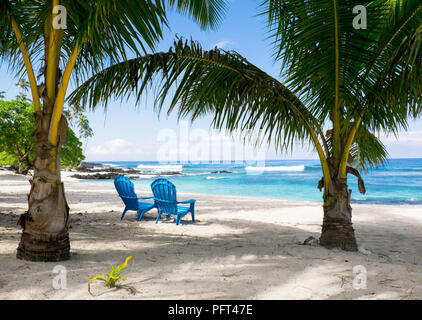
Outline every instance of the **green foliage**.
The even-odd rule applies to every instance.
[[[33,146],[35,141],[31,134],[35,130],[32,112],[33,106],[27,102],[15,100],[16,101],[0,101],[0,149],[5,155],[3,159],[6,160],[3,164],[12,165],[18,164],[20,173],[22,173],[30,168],[30,159]],[[7,161],[13,159],[13,161],[7,163]]]
[[[7,153],[8,152],[2,151],[0,153],[0,166],[18,166],[18,164],[17,160],[15,156]]]
[[[217,27],[221,21],[228,0],[130,0],[63,0],[59,2],[67,8],[67,27],[63,35],[62,55],[63,63],[67,62],[76,43],[84,43],[80,53],[72,75],[76,81],[100,70],[111,62],[127,58],[128,53],[144,54],[154,49],[163,36],[164,30],[168,25],[168,12],[173,9],[190,17],[204,29]],[[21,30],[23,38],[30,49],[31,60],[35,61],[43,56],[44,46],[45,23],[51,14],[51,1],[27,0],[0,1],[0,58],[4,58],[9,67],[18,74],[23,76],[23,60],[11,24],[11,17],[15,18]]]
[[[217,27],[221,23],[221,19],[225,13],[225,9],[227,1],[223,0],[192,1],[188,0],[167,0],[171,7],[175,7],[178,11],[189,15],[195,19],[200,25],[204,29]]]
[[[23,173],[32,168],[32,163],[34,156],[33,148],[35,143],[35,139],[31,135],[35,129],[33,111],[33,106],[28,102],[19,100],[9,101],[0,101],[0,165],[6,165],[19,166],[19,171]],[[85,159],[82,149],[82,143],[74,133],[72,129],[68,127],[68,140],[61,150],[61,165],[65,168],[78,166],[81,161]]]
[[[68,139],[65,145],[62,146],[61,151],[61,168],[74,168],[78,166],[85,158],[83,154],[82,146],[82,142],[78,138],[70,127],[68,129]]]
[[[135,259],[133,256],[128,256],[123,264],[119,265],[116,269],[111,264],[111,269],[109,273],[107,274],[100,274],[91,278],[89,278],[88,287],[88,292],[92,294],[90,288],[91,281],[92,282],[96,280],[103,281],[107,287],[112,288],[116,286],[116,282],[119,280],[127,280],[127,279],[120,276],[120,275],[127,266],[128,260],[132,259],[134,265]]]

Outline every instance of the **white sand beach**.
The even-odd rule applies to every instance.
[[[119,220],[124,207],[113,186],[96,185],[70,178],[68,172],[63,173],[67,198],[71,211],[70,223],[71,259],[60,263],[45,263],[16,260],[16,252],[22,229],[17,225],[18,217],[27,210],[28,178],[0,170],[0,299],[270,299],[422,299],[422,206],[353,205],[353,219],[360,252],[354,253],[327,249],[313,245],[301,245],[310,236],[318,238],[322,221],[322,204],[288,201],[204,195],[178,194],[180,200],[196,199],[196,224],[187,215],[178,227],[173,220],[162,220],[155,225],[157,213],[155,209],[146,214],[141,222],[136,222],[136,212],[128,212],[124,220]],[[104,287],[102,281],[92,284],[92,295],[87,291],[88,278],[109,272],[110,264],[118,266],[130,255],[135,256],[135,264],[129,266],[122,274],[128,281],[121,281],[127,287],[110,289]],[[52,271],[56,265],[63,265],[67,271],[66,289],[55,289],[52,284],[57,274]],[[149,196],[151,191],[136,190],[139,196]],[[366,270],[366,290],[362,280],[365,275],[361,270]]]

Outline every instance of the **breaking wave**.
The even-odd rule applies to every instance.
[[[148,171],[157,172],[155,173],[166,172],[181,172],[183,169],[183,165],[145,165],[141,164],[137,166],[137,169]]]
[[[305,166],[303,165],[299,165],[297,166],[275,166],[261,167],[257,167],[249,166],[244,169],[247,171],[258,171],[273,172],[277,171],[286,172],[298,172],[305,171]]]

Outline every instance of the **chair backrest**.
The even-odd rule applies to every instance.
[[[170,214],[177,214],[177,201],[176,188],[173,183],[172,183],[166,179],[156,179],[151,185],[152,191],[154,195],[154,199],[158,209],[161,213]]]
[[[120,175],[114,180],[114,184],[117,191],[119,195],[128,209],[131,210],[137,210],[138,205],[137,196],[135,192],[134,191],[134,185],[127,177]]]

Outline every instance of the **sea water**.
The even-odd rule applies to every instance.
[[[319,181],[322,177],[321,167],[318,160],[274,160],[263,163],[245,162],[213,163],[209,162],[195,163],[126,162],[101,162],[109,166],[136,169],[146,175],[134,181],[135,189],[144,190],[150,190],[151,183],[157,178],[163,175],[175,184],[178,192],[219,195],[240,196],[301,201],[321,202],[322,194],[317,187]],[[357,178],[351,175],[347,176],[349,187],[352,191],[352,203],[385,204],[422,204],[422,159],[390,159],[385,166],[368,170],[361,173],[365,182],[367,193],[363,195],[359,193],[357,185]],[[97,183],[113,185],[113,181],[100,181],[92,180]]]

